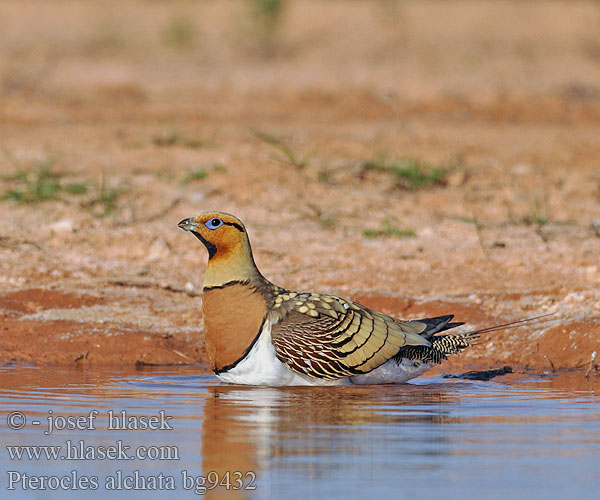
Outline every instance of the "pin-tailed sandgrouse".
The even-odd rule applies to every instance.
[[[452,315],[409,321],[403,321],[372,310],[352,301],[326,294],[294,292],[273,284],[263,277],[255,265],[246,229],[240,220],[228,213],[206,212],[180,222],[179,227],[194,234],[207,247],[209,259],[205,275],[203,298],[203,309],[205,328],[205,340],[211,367],[216,375],[225,382],[255,385],[302,385],[400,383],[420,375],[436,364],[467,347],[478,333],[435,335],[463,323],[452,323]]]

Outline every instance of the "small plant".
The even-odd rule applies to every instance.
[[[334,202],[332,206],[331,206],[325,210],[319,206],[314,203],[308,203],[307,206],[308,210],[304,211],[304,215],[311,219],[316,221],[324,228],[332,228],[338,224],[338,216],[332,211],[333,205],[337,205],[337,202]]]
[[[19,164],[6,152],[4,152],[6,156],[16,169],[16,173],[4,179],[14,182],[16,186],[2,195],[0,199],[5,200],[11,200],[20,203],[33,203],[61,199],[63,194],[81,195],[87,193],[87,185],[80,183],[63,183],[63,174],[52,171],[56,160],[49,158],[36,160],[34,163],[34,168],[28,171]]]
[[[206,145],[203,141],[193,138],[186,137],[177,130],[172,129],[164,132],[152,138],[153,144],[160,147],[169,147],[180,146],[192,149],[197,149]]]
[[[530,195],[526,195],[527,207],[528,212],[523,215],[519,215],[513,212],[512,207],[507,207],[508,217],[508,221],[513,224],[523,224],[533,226],[540,228],[549,224],[561,224],[561,222],[551,219],[547,201],[542,198],[538,192],[533,197],[532,199]]]
[[[227,167],[220,163],[216,163],[206,168],[197,168],[190,171],[181,179],[181,183],[184,184],[205,179],[209,174],[211,172],[225,172],[227,169]]]
[[[212,172],[226,172],[228,168],[224,165],[219,163],[215,163],[204,167],[199,167],[189,170],[180,177],[177,173],[166,169],[156,171],[152,174],[157,180],[165,182],[178,182],[182,184],[186,184],[190,182],[200,181],[204,179]]]
[[[153,175],[157,180],[165,182],[171,182],[175,180],[176,180],[176,174],[166,169],[165,169],[157,171],[153,173]]]
[[[394,175],[397,179],[400,186],[409,189],[416,189],[428,187],[435,185],[441,185],[445,183],[445,179],[451,169],[447,167],[436,168],[414,159],[405,159],[398,163],[394,163],[388,164],[380,162],[366,162],[362,165],[363,171],[374,170],[389,172]]]
[[[330,169],[322,168],[318,171],[317,175],[317,179],[320,183],[329,184],[332,180],[332,173]]]
[[[187,173],[182,180],[182,184],[185,184],[192,181],[196,181],[204,179],[209,174],[206,170],[201,168],[197,168]]]
[[[318,220],[319,224],[323,227],[326,228],[330,228],[336,226],[338,223],[338,219],[336,216],[332,215],[327,215],[323,214]]]
[[[280,21],[285,4],[285,0],[254,0],[254,16],[256,24],[256,35],[260,38],[264,49],[268,51],[273,49],[275,42],[277,29]]]
[[[273,147],[281,153],[282,153],[283,157],[282,161],[291,165],[300,170],[305,168],[308,164],[310,154],[301,158],[297,156],[295,152],[280,139],[266,133],[259,131],[253,130],[252,133],[257,139]]]
[[[116,208],[116,203],[119,196],[121,194],[121,190],[117,188],[111,186],[109,181],[107,177],[103,175],[100,193],[100,202],[104,208],[104,209],[101,215],[103,217],[108,216],[113,214]]]
[[[260,15],[266,16],[270,18],[276,18],[280,15],[284,2],[283,0],[255,0],[255,4],[256,12]]]
[[[542,226],[546,225],[550,222],[550,218],[548,214],[548,209],[547,204],[538,193],[534,197],[533,203],[530,207],[530,212],[523,217],[523,222],[528,225]]]
[[[449,218],[459,222],[462,222],[468,224],[473,224],[475,225],[479,223],[475,217],[471,217],[460,215],[457,216],[453,216],[449,217]]]
[[[392,225],[389,219],[385,219],[381,224],[381,228],[377,229],[365,229],[362,235],[368,238],[387,237],[408,238],[417,236],[413,230],[402,229]]]
[[[64,188],[64,190],[70,194],[77,195],[83,195],[87,193],[87,185],[84,183],[68,183]]]
[[[174,18],[168,23],[163,32],[162,37],[165,44],[176,48],[183,48],[191,46],[196,36],[196,28],[190,19],[182,16]]]
[[[117,207],[117,201],[119,197],[123,192],[123,188],[111,186],[110,181],[107,176],[103,174],[98,196],[86,204],[90,207],[90,212],[94,217],[101,218],[107,217],[113,214]]]

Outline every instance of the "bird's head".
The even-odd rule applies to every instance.
[[[229,214],[218,212],[205,212],[196,216],[180,221],[178,226],[186,231],[190,231],[195,236],[204,244],[208,251],[210,261],[214,258],[225,258],[241,246],[245,246],[248,240],[245,228],[242,222],[235,217]]]
[[[245,227],[239,219],[232,215],[221,212],[204,212],[196,216],[179,221],[178,226],[186,231],[189,231],[203,243],[209,253],[209,261],[205,281],[205,286],[212,286],[221,285],[227,282],[236,280],[241,281],[253,277],[257,272]]]

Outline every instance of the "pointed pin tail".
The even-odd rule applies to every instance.
[[[555,312],[537,316],[509,322],[501,324],[474,330],[458,334],[462,336],[469,337],[470,340],[474,340],[479,338],[481,334],[493,332],[501,330],[505,330],[519,327],[537,320],[558,314]]]

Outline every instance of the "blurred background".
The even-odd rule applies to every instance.
[[[468,320],[516,317],[558,311],[565,321],[543,336],[549,349],[563,345],[565,329],[583,331],[575,354],[560,354],[566,367],[584,363],[600,335],[600,5],[599,1],[368,0],[40,1],[3,0],[0,4],[0,262],[0,307],[12,331],[44,329],[59,337],[66,331],[132,331],[144,336],[173,335],[187,359],[202,357],[199,300],[206,254],[196,241],[176,228],[178,220],[211,208],[231,212],[247,223],[258,266],[268,278],[290,288],[330,291],[361,298],[394,314],[411,316],[415,302],[431,313],[458,307]],[[42,354],[16,341],[3,346],[6,359],[38,360]],[[104,353],[131,361],[116,344]],[[506,355],[521,361],[522,345]]]

